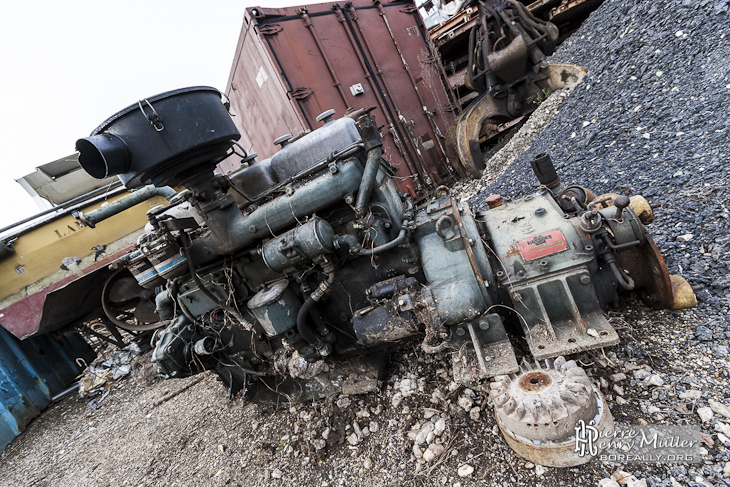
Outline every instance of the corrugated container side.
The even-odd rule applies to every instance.
[[[0,327],[0,452],[25,429],[32,419],[39,415],[51,402],[51,398],[65,389],[71,384],[83,368],[76,363],[76,358],[82,358],[89,364],[95,355],[83,338],[78,333],[70,331],[63,334],[48,334],[20,341]]]
[[[277,149],[271,142],[281,135],[315,129],[321,125],[315,118],[327,109],[335,109],[339,118],[349,109],[374,107],[373,113],[380,125],[387,159],[397,170],[396,182],[401,190],[417,197],[438,185],[452,179],[452,169],[443,150],[444,133],[455,115],[443,70],[429,43],[428,37],[419,15],[411,1],[385,3],[360,0],[350,3],[329,3],[277,9],[253,8],[247,9],[227,89],[246,149],[258,152],[261,158],[270,157]]]

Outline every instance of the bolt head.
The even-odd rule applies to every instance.
[[[465,334],[465,330],[463,328],[459,327],[457,327],[455,331],[458,336],[464,336]]]
[[[588,275],[582,275],[580,278],[580,282],[583,284],[589,284],[591,281],[591,277]]]

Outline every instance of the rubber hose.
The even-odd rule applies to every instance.
[[[322,343],[319,337],[307,325],[307,317],[310,311],[317,302],[310,296],[301,307],[297,315],[296,327],[299,333],[308,343],[316,348],[321,347]]]
[[[385,251],[393,248],[401,244],[405,239],[407,231],[405,224],[409,222],[406,219],[397,237],[394,239],[384,244],[374,248],[370,249],[363,249],[358,252],[359,255],[368,256],[374,255]]]

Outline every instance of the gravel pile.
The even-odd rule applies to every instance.
[[[730,384],[728,373],[730,236],[727,231],[730,182],[725,172],[730,136],[730,26],[727,0],[640,2],[608,0],[553,57],[552,62],[578,64],[589,68],[589,77],[559,104],[549,105],[557,112],[533,142],[530,124],[514,141],[530,147],[493,183],[490,178],[459,186],[463,197],[472,197],[476,207],[489,192],[517,197],[536,188],[528,161],[543,150],[551,153],[565,182],[584,184],[599,193],[620,190],[662,204],[650,229],[666,258],[671,272],[684,274],[698,291],[699,307],[685,312],[652,311],[631,297],[608,317],[623,339],[619,346],[574,356],[600,386],[618,423],[631,424],[690,424],[700,427],[704,435],[703,463],[694,465],[612,464],[593,462],[578,468],[556,469],[524,462],[513,454],[497,430],[485,383],[469,389],[452,382],[450,355],[426,355],[415,345],[394,356],[383,391],[359,397],[337,397],[315,403],[269,407],[226,402],[226,391],[211,375],[186,388],[196,378],[157,381],[147,365],[114,390],[93,411],[85,400],[71,397],[50,408],[0,456],[0,485],[73,486],[227,485],[358,486],[595,485],[612,486],[730,485]]]
[[[588,186],[597,194],[619,190],[629,194],[642,194],[653,203],[660,203],[662,207],[651,230],[673,273],[679,272],[707,290],[700,293],[704,303],[722,308],[724,295],[730,286],[729,262],[730,236],[725,230],[729,217],[730,182],[727,171],[730,160],[730,2],[723,0],[702,1],[674,0],[660,4],[649,2],[606,1],[579,30],[560,47],[549,62],[576,64],[586,67],[589,73],[584,82],[574,90],[537,139],[488,190],[515,196],[533,191],[536,183],[528,162],[542,151],[550,153],[564,181]]]

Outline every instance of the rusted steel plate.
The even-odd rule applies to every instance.
[[[57,330],[80,319],[101,306],[101,288],[107,273],[105,267],[113,261],[126,253],[132,246],[123,250],[87,267],[81,271],[81,276],[74,274],[38,290],[32,294],[9,305],[0,311],[0,325],[19,339],[42,334]],[[79,288],[78,292],[73,291],[75,286]]]
[[[81,358],[88,362],[94,359],[94,354],[80,335],[74,332],[68,332],[57,336],[47,335],[20,341],[4,330],[0,328],[0,452],[25,429],[26,425],[46,407],[51,403],[51,398],[65,389],[82,369],[74,360]]]

